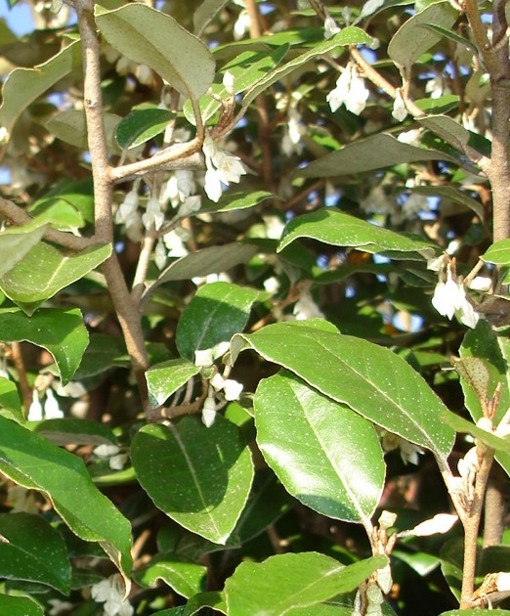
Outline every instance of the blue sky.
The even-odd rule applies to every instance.
[[[32,23],[30,7],[27,3],[21,2],[16,5],[11,9],[8,8],[7,0],[0,0],[0,17],[5,18],[11,30],[18,36],[25,34],[31,31],[33,27]]]

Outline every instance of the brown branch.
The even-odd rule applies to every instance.
[[[101,87],[100,44],[96,31],[93,16],[93,0],[76,0],[75,4],[78,16],[78,23],[82,46],[84,81],[84,104],[93,179],[94,184],[95,220],[95,236],[98,240],[113,244],[112,191],[114,178],[109,160],[105,133]],[[149,366],[140,319],[140,312],[130,296],[117,256],[114,252],[105,262],[102,268],[121,328],[136,378],[144,409],[148,411],[149,407],[145,371]]]
[[[32,390],[28,382],[25,365],[20,342],[11,342],[11,352],[14,365],[17,371],[18,381],[22,396],[24,409],[27,414],[32,401]]]
[[[44,239],[55,243],[63,247],[78,251],[82,250],[89,247],[97,241],[95,237],[89,238],[76,236],[70,233],[59,231],[51,228],[47,228],[43,235]],[[30,223],[33,219],[25,210],[11,201],[0,197],[0,215],[15,225],[22,225]]]
[[[494,450],[489,449],[485,449],[482,455],[482,459],[479,470],[476,476],[473,500],[467,516],[462,522],[464,529],[464,551],[463,574],[461,594],[460,609],[467,609],[472,606],[471,599],[474,592],[474,582],[476,573],[477,543],[484,498],[491,468],[494,457]]]
[[[144,176],[150,172],[186,169],[192,170],[205,168],[203,158],[200,152],[203,140],[197,137],[188,142],[180,144],[175,144],[169,147],[150,158],[120,166],[111,170],[111,176],[114,183],[118,183]]]

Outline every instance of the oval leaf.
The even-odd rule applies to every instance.
[[[31,432],[22,426],[0,416],[0,471],[18,484],[26,488],[40,491],[50,499],[56,510],[68,526],[77,536],[86,541],[98,542],[121,572],[126,580],[131,568],[131,543],[130,524],[104,495],[95,487],[83,462],[80,458],[56,446],[37,434]]]
[[[180,317],[176,333],[176,344],[181,355],[194,360],[194,351],[210,349],[220,342],[228,341],[234,334],[242,331],[247,323],[252,305],[259,298],[259,291],[224,282],[217,282],[206,285],[199,289]]]
[[[428,26],[433,25],[449,28],[454,24],[458,17],[458,13],[449,2],[434,2],[421,12],[413,16],[404,23],[394,35],[388,47],[388,54],[393,61],[402,66],[410,66],[416,62],[420,56],[440,41],[442,36],[430,30]]]
[[[295,176],[312,178],[321,177],[334,177],[389,167],[399,164],[430,160],[448,160],[452,162],[456,162],[454,158],[438,150],[426,149],[403,143],[389,134],[382,133],[359,140],[347,145],[340,150],[330,153],[302,168],[297,169],[294,173]]]
[[[52,297],[62,289],[80,279],[86,274],[97,267],[109,257],[112,249],[110,244],[98,244],[76,254],[65,255],[51,245],[40,242],[0,280],[0,288],[6,295],[21,307],[30,315],[46,300]]]
[[[27,597],[23,597],[0,594],[0,613],[2,612],[11,616],[44,616],[43,608],[38,603]]]
[[[237,334],[232,341],[232,356],[234,360],[238,352],[249,346],[267,360],[287,368],[320,392],[339,402],[347,405],[364,417],[414,443],[427,448],[443,457],[448,455],[453,445],[454,431],[442,423],[440,416],[446,407],[418,373],[403,359],[389,350],[362,339],[344,335],[307,326],[306,322],[271,324],[250,335]]]
[[[341,520],[368,524],[381,497],[385,478],[385,466],[378,436],[372,424],[349,409],[318,393],[290,374],[286,372],[261,381],[257,389],[254,401],[257,441],[265,459],[291,494],[306,505],[324,515]]]
[[[224,591],[229,616],[245,616],[249,614],[258,614],[266,616],[281,616],[293,608],[312,606],[342,593],[353,591],[377,569],[385,566],[388,562],[385,556],[377,556],[346,566],[327,556],[314,552],[303,552],[296,554],[281,554],[267,558],[263,563],[244,562],[236,568],[235,572],[226,582]]]
[[[510,239],[505,239],[496,242],[490,246],[488,250],[480,257],[486,262],[493,263],[499,265],[506,265],[510,264]]]
[[[20,261],[24,258],[27,253],[40,241],[46,229],[46,227],[37,222],[37,227],[35,221],[28,225],[18,226],[8,228],[0,233],[0,279]]]
[[[119,146],[123,149],[135,148],[165,131],[168,124],[175,114],[165,109],[161,109],[156,107],[133,109],[126,117],[121,120],[116,129],[116,140]]]
[[[0,577],[12,580],[23,580],[48,585],[65,594],[69,594],[71,581],[71,568],[67,553],[66,545],[62,535],[40,516],[23,513],[0,514],[0,535],[4,538],[0,542]]]
[[[140,483],[157,506],[171,518],[186,528],[216,543],[225,544],[235,526],[247,500],[253,477],[253,467],[249,450],[241,441],[238,430],[234,425],[219,416],[211,428],[205,428],[197,417],[184,417],[178,424],[166,426],[153,424],[145,426],[138,432],[133,440],[131,453],[133,465]]]
[[[64,385],[71,379],[79,364],[88,343],[88,335],[80,309],[67,310],[48,308],[41,308],[30,318],[21,310],[9,308],[10,309],[0,309],[0,341],[18,341],[25,340],[46,349],[54,358]]]
[[[116,49],[133,61],[150,67],[183,95],[196,99],[206,92],[214,78],[215,64],[212,56],[203,42],[185,29],[170,16],[140,3],[132,3],[111,11],[107,11],[99,5],[95,4],[96,23],[107,41]]]
[[[410,259],[409,253],[417,253],[424,258],[432,258],[436,252],[436,247],[430,242],[417,238],[411,238],[384,228],[377,227],[365,221],[330,208],[325,208],[293,218],[285,228],[278,248],[279,252],[298,238],[311,238],[331,245],[357,247],[371,253],[380,253],[392,250],[392,258]]]
[[[145,566],[141,569],[136,571],[135,576],[135,580],[144,587],[155,587],[159,579],[163,581],[180,595],[186,598],[189,598],[205,590],[205,584],[207,576],[207,567],[191,562],[187,561],[172,554],[158,554]]]
[[[199,368],[189,361],[182,359],[173,359],[151,367],[146,373],[146,377],[151,403],[155,406],[161,406],[167,399],[171,395],[187,382],[191,378],[199,372]]]

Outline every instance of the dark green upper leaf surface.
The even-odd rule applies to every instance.
[[[21,421],[23,418],[18,390],[16,384],[12,381],[0,375],[0,406],[4,415],[17,421]]]
[[[344,403],[366,418],[418,445],[428,448],[442,456],[447,456],[453,444],[454,431],[441,422],[439,415],[446,408],[420,375],[411,368],[407,362],[389,350],[362,339],[308,327],[306,322],[271,324],[250,335],[237,334],[232,341],[232,354],[234,361],[238,352],[249,346],[267,360],[287,368],[320,392],[339,402]]]
[[[54,445],[42,437],[11,421],[0,416],[0,469],[5,475],[24,487],[41,491],[50,498],[56,510],[74,533],[81,538],[87,541],[99,542],[110,558],[124,575],[128,575],[131,567],[131,543],[130,524],[113,505],[94,485],[86,469],[82,459]]]
[[[172,112],[154,106],[134,109],[117,125],[115,137],[119,146],[124,149],[137,147],[142,144],[165,131],[168,124],[174,116]]]
[[[88,335],[80,309],[65,310],[61,309],[41,308],[30,318],[24,312],[18,309],[0,309],[0,341],[17,341],[26,340],[47,349],[51,353],[55,360],[64,385],[72,378],[80,362],[88,343]]]
[[[168,397],[174,393],[190,379],[199,372],[199,368],[189,361],[184,359],[173,359],[151,367],[145,374],[149,393],[152,403],[156,406],[164,404]]]
[[[135,574],[135,578],[138,583],[146,587],[154,587],[160,579],[173,589],[180,595],[184,597],[189,598],[204,590],[207,577],[207,568],[203,565],[187,561],[172,554],[158,554],[145,566]]]
[[[234,334],[242,331],[247,324],[251,307],[260,295],[259,291],[225,282],[217,282],[206,285],[199,289],[182,314],[178,323],[176,335],[177,348],[182,356],[194,360],[194,351],[209,349],[221,342],[228,341]]]
[[[157,506],[170,517],[186,528],[216,543],[224,544],[234,528],[248,497],[253,477],[253,467],[249,450],[241,441],[238,428],[218,415],[212,427],[206,428],[197,417],[185,417],[177,424],[167,426],[152,424],[143,427],[133,439],[131,453],[133,465],[140,483]]]
[[[290,373],[283,372],[260,382],[254,398],[255,418],[257,430],[257,442],[268,464],[275,472],[292,495],[311,508],[329,517],[355,522],[368,524],[380,499],[384,485],[385,466],[378,436],[372,424],[350,409],[320,394]]]
[[[0,540],[0,577],[13,580],[23,580],[48,585],[65,594],[69,594],[71,579],[71,569],[64,540],[61,534],[40,516],[32,515],[25,513],[0,514],[0,534],[6,541]]]
[[[215,63],[212,56],[203,42],[186,30],[172,17],[141,3],[132,3],[111,11],[107,11],[99,5],[95,6],[97,24],[106,40],[116,49],[133,61],[147,65],[164,78],[168,83],[182,94],[196,99],[206,92],[213,80],[215,67]]]
[[[419,253],[424,258],[432,258],[437,250],[436,246],[431,242],[417,238],[412,238],[392,231],[388,229],[378,227],[358,218],[330,208],[325,208],[293,218],[285,227],[278,249],[279,252],[298,238],[310,238],[333,245],[348,247],[356,247],[371,253],[382,253],[391,250],[393,258],[398,258],[400,252],[402,259],[409,259],[409,253]]]

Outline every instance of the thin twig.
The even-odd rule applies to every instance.
[[[32,391],[27,379],[26,369],[20,342],[11,342],[11,352],[14,365],[17,371],[18,381],[22,396],[24,408],[27,414],[32,401]]]

